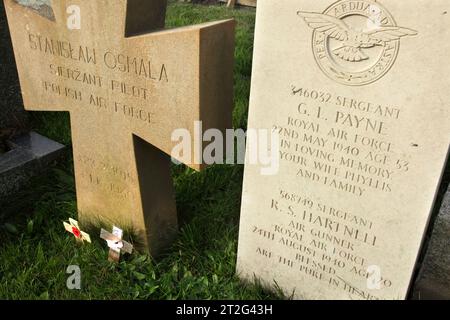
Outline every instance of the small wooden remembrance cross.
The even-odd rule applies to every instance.
[[[233,101],[234,20],[228,20],[174,29],[164,30],[166,0],[66,0],[52,1],[4,0],[13,42],[25,108],[34,111],[69,111],[70,115],[79,217],[80,222],[119,225],[134,232],[141,247],[147,248],[156,256],[173,238],[177,229],[177,218],[170,166],[170,155],[173,147],[180,142],[171,140],[172,133],[179,128],[187,129],[191,135],[191,161],[184,164],[197,170],[202,168],[200,156],[205,144],[199,142],[199,135],[195,121],[202,121],[202,129],[216,128],[223,131],[231,126],[231,113]]]
[[[109,253],[108,260],[114,262],[119,262],[121,250],[131,255],[133,249],[133,245],[122,239],[123,235],[123,230],[115,226],[113,226],[112,234],[105,229],[101,229],[100,239],[106,240],[109,248],[110,248]]]
[[[77,242],[82,243],[85,241],[89,243],[91,243],[91,239],[89,235],[85,232],[81,230],[77,221],[71,218],[69,218],[69,223],[65,222],[63,222],[63,224],[67,232],[73,234]]]

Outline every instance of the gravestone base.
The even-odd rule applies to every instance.
[[[64,146],[34,132],[30,132],[7,141],[6,143],[9,151],[0,155],[0,201],[18,190],[26,184],[30,178],[37,175],[45,170],[51,162],[58,158],[62,153]]]
[[[424,300],[446,300],[450,299],[450,214],[450,185],[443,199],[440,211],[435,222],[429,245],[414,288],[413,295],[413,299]]]

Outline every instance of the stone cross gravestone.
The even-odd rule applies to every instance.
[[[164,30],[166,0],[143,0],[47,1],[5,0],[26,110],[70,111],[79,218],[82,224],[101,222],[135,232],[138,241],[155,255],[171,241],[177,228],[177,217],[170,168],[170,152],[177,143],[170,139],[174,129],[185,128],[191,133],[192,144],[198,140],[194,134],[194,121],[201,121],[204,129],[212,128],[225,129],[231,127],[231,112],[233,99],[232,78],[234,43],[234,20],[228,20],[175,29]],[[185,163],[196,170],[203,168],[196,149],[192,148],[192,163]]]
[[[252,280],[255,275],[268,286],[278,284],[288,296],[306,299],[404,299],[407,295],[415,265],[440,181],[449,146],[450,120],[449,108],[450,66],[446,61],[450,45],[450,5],[448,1],[346,0],[286,0],[281,3],[274,1],[258,1],[249,123],[249,128],[263,128],[279,133],[279,172],[272,176],[261,176],[258,165],[245,165],[237,270],[242,278]]]

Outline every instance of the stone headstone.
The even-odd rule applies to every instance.
[[[268,286],[278,285],[290,297],[306,299],[404,299],[408,293],[416,261],[426,230],[449,147],[450,114],[447,102],[450,98],[450,65],[446,62],[450,44],[450,4],[446,1],[412,1],[382,0],[378,1],[286,0],[281,3],[276,1],[262,1],[258,2],[249,121],[249,129],[265,129],[279,133],[279,169],[276,175],[262,176],[258,165],[245,165],[237,270],[242,278],[250,280],[255,276]]]
[[[191,133],[192,141],[197,140],[194,133],[195,121],[201,121],[204,129],[212,128],[223,129],[231,127],[231,114],[233,98],[232,73],[234,42],[234,20],[228,20],[169,30],[164,30],[166,1],[127,0],[55,1],[38,3],[26,1],[5,0],[26,110],[70,111],[79,220],[84,225],[88,223],[114,225],[133,232],[138,245],[149,249],[155,256],[173,239],[177,226],[176,208],[170,170],[170,152],[177,143],[170,139],[174,129],[185,128]],[[195,169],[203,168],[196,149],[192,148],[192,163],[185,163]]]

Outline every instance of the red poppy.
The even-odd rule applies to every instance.
[[[81,234],[80,230],[75,227],[72,227],[72,232],[76,238],[81,238]]]

